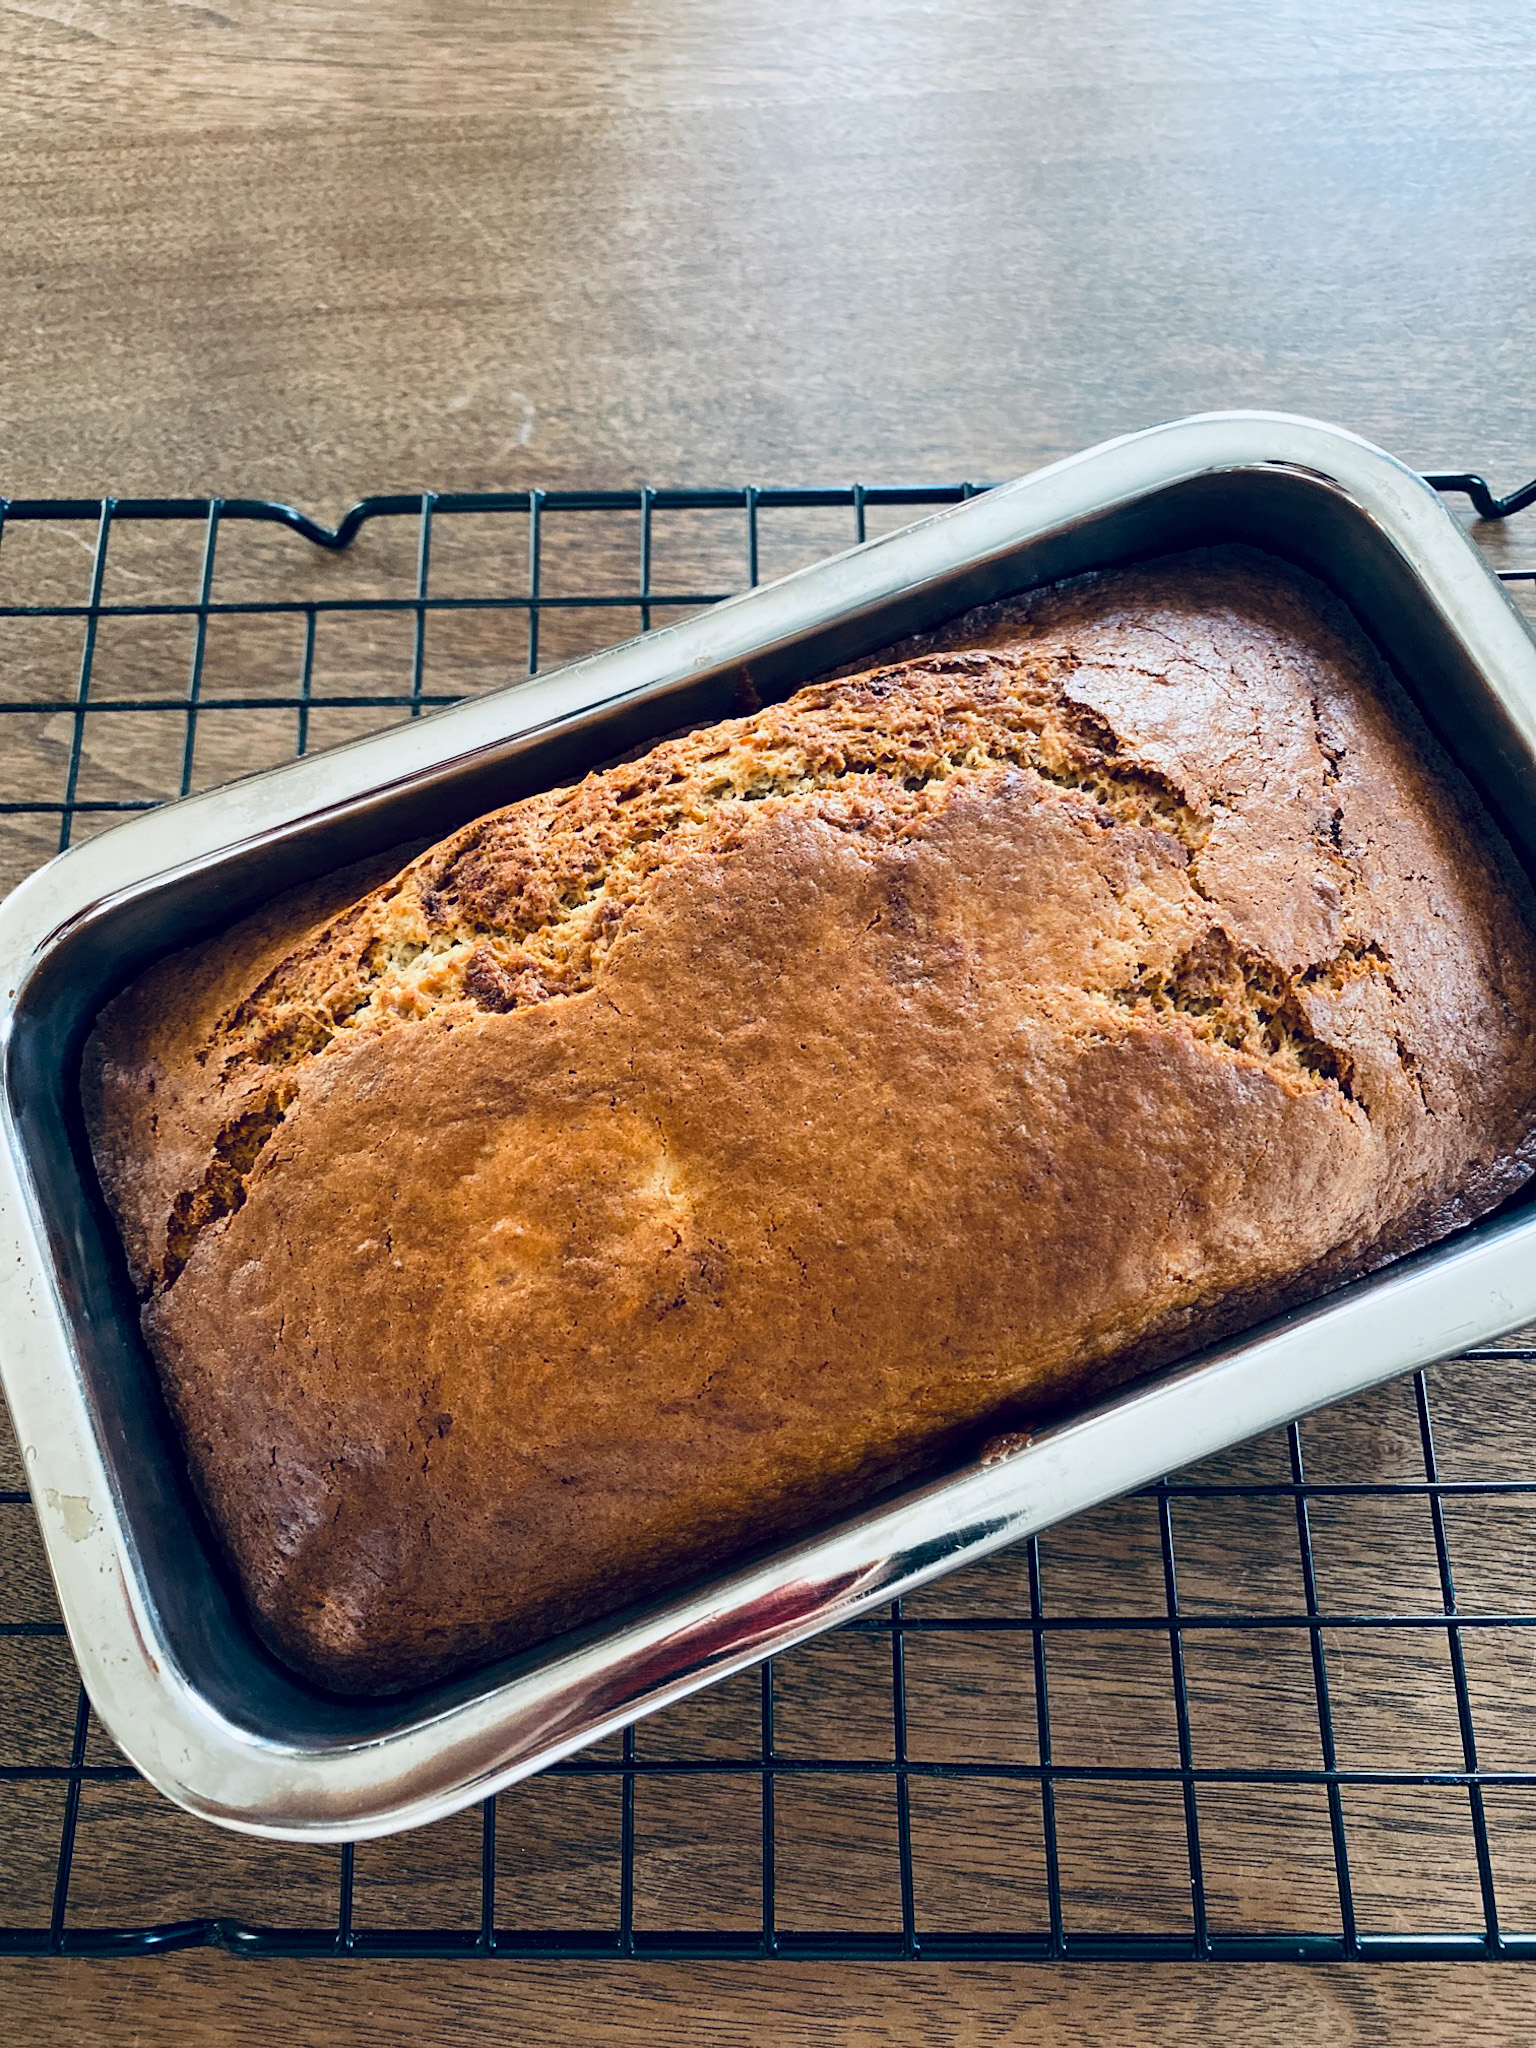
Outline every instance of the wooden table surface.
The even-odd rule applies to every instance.
[[[0,492],[13,496],[208,492],[282,497],[325,516],[380,490],[999,477],[1160,417],[1236,404],[1306,411],[1359,429],[1421,467],[1478,467],[1504,488],[1536,469],[1535,306],[1530,277],[1536,59],[1526,19],[1505,0],[1103,0],[926,0],[378,0],[366,9],[299,0],[0,0]],[[1536,1983],[1512,1968],[1406,1968],[254,1963],[206,1953],[141,1962],[0,1965],[0,2008],[30,2042],[302,2041],[1060,2042],[1239,2037],[1258,2043],[1524,2037]],[[1502,561],[1534,558],[1518,529],[1489,543]]]

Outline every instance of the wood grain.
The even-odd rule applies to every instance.
[[[1525,22],[1501,0],[1297,0],[1259,11],[1224,0],[1037,0],[782,0],[379,0],[364,11],[310,0],[0,0],[0,494],[211,492],[285,497],[325,515],[374,490],[1002,476],[1162,416],[1238,403],[1308,411],[1369,433],[1420,466],[1479,466],[1503,489],[1536,468],[1530,267],[1536,62]],[[1256,2043],[1527,2038],[1531,1993],[1522,1974],[1480,1969],[252,1964],[200,1953],[139,1963],[0,1964],[0,2007],[28,2042],[621,2040],[919,2044],[1241,2038]],[[269,1849],[204,1830],[130,1782],[87,1787],[70,1905],[81,1925],[215,1911],[289,1924],[334,1912],[336,1853]],[[1045,1913],[1038,1792],[936,1779],[914,1788],[913,1842],[921,1912],[938,1924],[1014,1928]],[[754,1781],[648,1779],[636,1808],[639,1925],[749,1925],[761,1903]],[[497,1874],[503,1925],[612,1925],[617,1893],[615,1781],[550,1777],[502,1799]],[[1261,1799],[1240,1785],[1201,1795],[1213,1925],[1317,1927],[1338,1907],[1314,1790]],[[1181,1814],[1158,1791],[1083,1786],[1063,1801],[1062,1863],[1078,1925],[1189,1924]],[[1388,1789],[1347,1798],[1363,1926],[1477,1924],[1465,1804]],[[1262,1630],[1192,1642],[1187,1668],[1196,1759],[1315,1761],[1316,1703],[1294,1637]],[[1033,1671],[1003,1631],[908,1646],[912,1753],[940,1762],[1033,1756]],[[893,1906],[881,1787],[847,1776],[784,1799],[782,1880],[792,1916],[889,1927]],[[1166,1640],[1053,1645],[1054,1721],[1072,1759],[1170,1756]],[[1341,1628],[1327,1642],[1350,1757],[1444,1760],[1443,1640],[1413,1652]],[[1186,1604],[1296,1612],[1300,1579],[1291,1508],[1206,1499],[1176,1511]],[[891,1753],[877,1643],[847,1637],[784,1660],[779,1742],[853,1763]],[[295,643],[270,621],[226,622],[210,638],[195,787],[291,751],[291,714],[218,710],[219,700],[292,681]],[[1435,1591],[1421,1504],[1318,1512],[1319,1583],[1328,1606],[1418,1603]],[[1160,1601],[1160,1553],[1143,1504],[1124,1503],[1056,1532],[1043,1547],[1048,1602],[1122,1614]],[[1491,1364],[1436,1375],[1445,1470],[1489,1478],[1536,1470],[1528,1366]],[[473,1924],[463,1821],[358,1852],[359,1925]],[[221,542],[226,593],[390,594],[412,573],[409,536],[377,531],[336,562],[272,533]],[[1465,1603],[1493,1612],[1528,1604],[1536,1518],[1519,1505],[1460,1501],[1446,1511]],[[1528,1630],[1468,1635],[1468,1678],[1487,1762],[1536,1764]],[[67,1750],[73,1679],[56,1639],[3,1641],[4,1760]],[[1386,1477],[1412,1471],[1418,1437],[1392,1388],[1306,1426],[1311,1470]],[[50,1901],[62,1793],[45,1782],[11,1796],[0,1858],[0,1919],[35,1923]],[[169,794],[179,774],[180,729],[131,709],[82,762],[83,790],[107,797]],[[637,1738],[651,1759],[739,1755],[756,1740],[750,1680],[658,1717]],[[182,687],[184,623],[122,620],[103,635],[97,680],[124,701]],[[527,657],[520,619],[434,621],[433,669],[466,690],[496,683]],[[79,651],[70,629],[0,622],[0,689],[12,702],[69,691]],[[76,591],[90,567],[90,526],[6,534],[0,590]],[[1512,1925],[1536,1929],[1532,1800],[1508,1791],[1488,1797],[1491,1852]],[[152,602],[196,578],[193,527],[114,544],[114,587]],[[438,545],[438,589],[523,588],[521,550],[466,520]],[[327,635],[316,672],[343,689],[398,680],[408,656],[394,621]],[[45,1621],[53,1608],[24,1510],[0,1509],[2,1618]],[[30,713],[6,726],[0,796],[25,796],[61,774],[69,731]],[[1005,1556],[912,1602],[918,1616],[1020,1613],[1020,1565]],[[550,587],[617,588],[633,574],[634,533],[598,550],[546,538]],[[741,581],[740,539],[681,514],[657,542],[728,588]],[[764,574],[849,539],[817,514],[774,530]],[[591,611],[548,628],[546,661],[610,638],[615,615]],[[1502,566],[1536,566],[1532,520],[1479,537]],[[17,824],[0,852],[13,879],[51,851],[47,830]],[[1272,1441],[1227,1454],[1228,1477],[1286,1475]],[[312,744],[329,744],[387,713],[317,714]]]
[[[212,2048],[266,2042],[382,2048],[427,2041],[434,2048],[485,2048],[486,2043],[578,2040],[600,2048],[933,2048],[1143,2048],[1146,2043],[1242,2042],[1245,2048],[1370,2048],[1477,2040],[1491,2048],[1521,2048],[1530,2038],[1531,1993],[1524,1973],[1462,1966],[1201,1969],[1065,1967],[1047,1971],[983,1965],[676,1965],[637,1965],[249,1964],[212,1954],[128,1964],[15,1962],[0,1963],[0,2007],[19,2017],[29,2048],[74,2048],[104,2040],[119,2048]]]
[[[381,488],[1009,474],[1107,435],[1193,409],[1258,403],[1333,417],[1426,466],[1481,462],[1508,484],[1534,453],[1529,225],[1536,194],[1532,49],[1522,20],[1498,0],[1295,0],[1257,14],[1228,0],[1112,0],[1087,14],[1067,0],[838,1],[640,0],[383,0],[368,9],[231,0],[216,9],[159,0],[8,0],[0,9],[0,305],[0,487],[12,494],[208,490],[282,496],[324,510]]]

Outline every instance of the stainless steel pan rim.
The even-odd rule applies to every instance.
[[[970,602],[1088,567],[1230,533],[1308,561],[1354,606],[1531,865],[1536,795],[1536,644],[1438,499],[1412,472],[1353,435],[1286,415],[1228,412],[1175,423],[1111,442],[642,639],[414,723],[139,818],[58,858],[0,905],[0,1365],[71,1642],[99,1718],[141,1772],[186,1809],[257,1836],[328,1841],[381,1835],[445,1816],[690,1691],[1097,1502],[1368,1385],[1536,1319],[1536,1206],[1514,1210],[1040,1434],[1002,1460],[961,1469],[702,1586],[452,1686],[396,1703],[339,1702],[308,1692],[260,1651],[208,1554],[172,1450],[150,1411],[136,1331],[70,1119],[75,1051],[89,1013],[140,962],[315,869],[405,836],[428,815],[485,808],[489,776],[555,780],[684,712],[719,715],[744,672],[769,691]]]

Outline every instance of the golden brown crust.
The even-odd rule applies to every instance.
[[[1497,1203],[1530,1172],[1536,1116],[1536,956],[1529,889],[1348,620],[1307,580],[1237,549],[1079,582],[961,620],[879,665],[476,822],[328,921],[277,915],[153,971],[104,1015],[86,1064],[96,1150],[200,1484],[266,1634],[302,1671],[340,1689],[392,1689],[456,1670],[680,1581],[756,1542],[823,1520],[895,1479],[1440,1235]]]

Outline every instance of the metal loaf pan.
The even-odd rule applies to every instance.
[[[1243,539],[1303,565],[1335,589],[1373,637],[1528,865],[1536,871],[1536,643],[1431,490],[1391,458],[1352,436],[1288,416],[1226,413],[1176,423],[1111,443],[570,668],[120,826],[33,875],[0,909],[0,1362],[66,1623],[91,1699],[116,1742],[163,1793],[205,1818],[260,1835],[328,1840],[381,1834],[437,1819],[692,1690],[1108,1497],[1367,1385],[1536,1319],[1536,1204],[1528,1203],[1043,1432],[1000,1462],[969,1465],[690,1590],[429,1693],[387,1701],[341,1701],[304,1687],[258,1645],[191,1498],[84,1142],[77,1088],[79,1050],[99,1005],[153,958],[221,925],[297,880],[563,780],[647,737],[732,710],[744,674],[764,698],[967,607],[1074,573],[1209,541]]]

